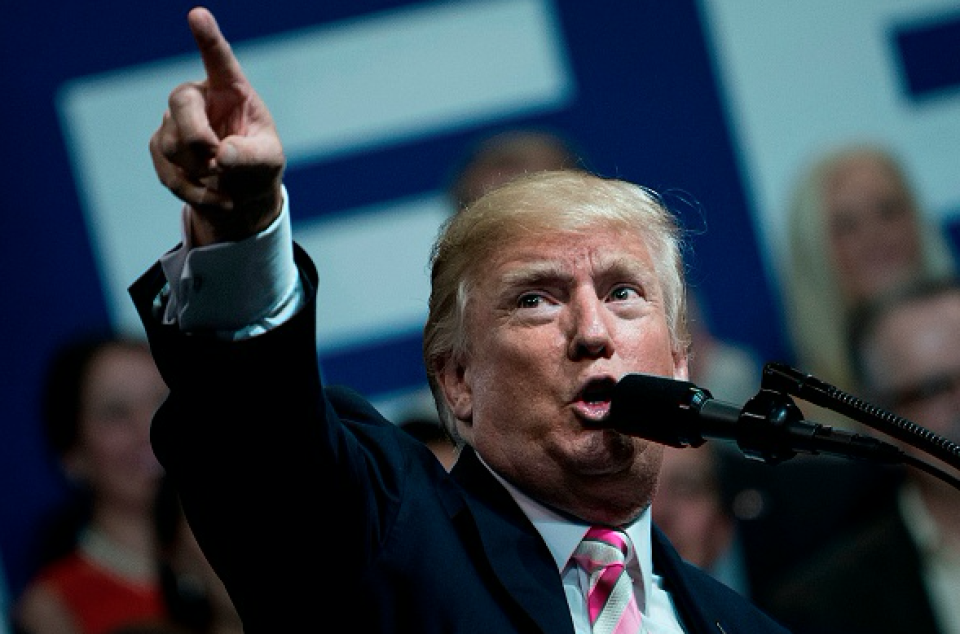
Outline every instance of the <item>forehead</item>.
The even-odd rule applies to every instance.
[[[135,391],[139,389],[149,390],[165,388],[163,382],[148,349],[122,345],[111,345],[99,351],[91,360],[83,377],[82,392],[85,399],[95,398]]]
[[[501,242],[494,251],[488,267],[481,267],[479,274],[484,277],[484,272],[496,271],[502,273],[530,271],[547,273],[551,272],[571,274],[590,271],[593,275],[613,271],[638,274],[654,271],[653,257],[645,239],[635,233],[612,227],[599,227],[588,230],[568,231],[545,231],[529,238],[517,237]]]
[[[896,172],[888,162],[877,156],[869,154],[861,154],[846,157],[838,161],[827,171],[824,181],[827,188],[848,187],[858,185],[872,184],[877,185],[889,185],[896,180]]]

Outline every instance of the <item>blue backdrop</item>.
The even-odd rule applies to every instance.
[[[958,2],[918,2],[907,11],[893,2],[812,0],[799,8],[705,0],[637,1],[599,5],[572,0],[467,0],[459,2],[233,0],[208,3],[276,115],[291,156],[286,182],[293,200],[294,233],[318,259],[340,260],[337,270],[322,269],[321,362],[327,381],[351,383],[391,408],[406,391],[423,385],[419,340],[426,247],[443,212],[443,187],[465,147],[489,132],[522,124],[557,129],[575,140],[593,171],[638,182],[662,191],[690,231],[691,280],[703,293],[717,334],[752,346],[763,359],[791,360],[782,330],[775,269],[782,201],[788,177],[815,147],[847,135],[882,135],[913,159],[932,208],[947,225],[960,200],[957,77],[944,52],[958,42]],[[123,289],[176,238],[178,205],[150,173],[147,142],[174,84],[201,76],[185,17],[192,3],[170,0],[132,3],[56,2],[7,5],[0,25],[3,159],[2,307],[3,370],[0,394],[0,549],[15,592],[28,572],[25,551],[38,517],[62,496],[62,485],[45,456],[38,418],[38,387],[46,359],[57,344],[79,329],[106,324],[136,330]],[[832,95],[830,111],[790,98],[791,91],[807,96]]]

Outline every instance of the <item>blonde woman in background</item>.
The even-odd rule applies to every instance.
[[[788,244],[784,281],[786,315],[799,369],[840,388],[856,393],[857,388],[847,358],[845,334],[852,306],[923,274],[945,273],[954,269],[953,256],[939,227],[924,216],[905,169],[890,151],[876,144],[848,144],[817,159],[797,184],[789,211]]]

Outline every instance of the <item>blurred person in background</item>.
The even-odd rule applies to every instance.
[[[448,189],[454,212],[465,207],[488,191],[523,174],[551,170],[584,168],[583,159],[580,152],[571,141],[558,132],[534,128],[522,128],[518,127],[497,132],[484,137],[474,143],[455,166]]]
[[[954,271],[954,259],[944,235],[937,224],[925,216],[904,166],[892,152],[878,145],[850,143],[821,156],[810,167],[797,183],[788,215],[788,245],[783,280],[787,320],[799,369],[846,391],[856,392],[858,387],[848,358],[845,337],[853,307],[909,280],[928,275],[941,275]],[[830,413],[810,408],[810,413],[832,418]],[[849,425],[849,420],[819,420]]]
[[[797,181],[788,215],[788,241],[782,279],[787,320],[799,370],[860,397],[865,391],[851,365],[847,335],[855,308],[911,280],[953,272],[955,259],[937,222],[925,216],[907,170],[894,153],[878,143],[845,143],[819,155]],[[899,472],[874,463],[830,456],[799,455],[772,470],[761,464],[742,464],[730,474],[737,497],[754,500],[755,519],[742,523],[748,554],[767,551],[771,557],[753,559],[750,568],[764,568],[763,578],[779,580],[754,587],[757,602],[770,611],[778,598],[780,581],[789,585],[791,570],[812,557],[839,534],[847,533],[877,517],[892,495],[899,480]],[[858,422],[823,406],[796,399],[796,404],[808,420],[855,432],[871,433]]]
[[[109,634],[242,634],[243,630],[239,616],[222,582],[213,570],[200,548],[183,512],[179,496],[169,479],[164,477],[160,485],[154,507],[156,538],[156,561],[165,611],[161,616],[147,618],[125,623],[109,631]]]
[[[895,475],[878,466],[835,456],[799,454],[781,464],[772,465],[747,458],[734,444],[715,441],[695,449],[665,449],[661,483],[653,508],[654,515],[683,556],[766,609],[794,567],[819,551],[834,535],[858,524],[876,511],[877,501],[885,499]],[[741,406],[758,393],[764,365],[748,347],[721,340],[711,333],[708,318],[696,289],[688,289],[691,339],[690,381],[709,390],[714,398]],[[811,406],[797,399],[797,405]]]
[[[687,289],[688,320],[691,338],[690,381],[710,391],[714,398],[741,405],[758,392],[762,373],[762,362],[756,353],[748,346],[718,337],[712,330],[702,295],[694,289]]]
[[[727,451],[712,443],[695,448],[665,447],[659,483],[651,508],[653,520],[666,534],[683,558],[697,566],[746,597],[752,596],[737,520],[725,497],[721,480],[720,451]]]
[[[873,517],[855,529],[836,536],[817,557],[797,568],[770,609],[800,634],[960,634],[960,492],[950,484],[922,470],[903,467],[900,485]],[[874,299],[855,312],[851,325],[851,365],[868,401],[928,429],[954,443],[960,443],[960,282],[952,278],[914,281]],[[923,461],[941,466],[930,455],[901,441],[890,440]]]
[[[847,335],[855,308],[913,280],[953,273],[955,266],[954,257],[939,225],[925,214],[908,172],[898,156],[878,142],[846,142],[817,156],[796,183],[788,216],[788,241],[783,273],[785,311],[799,370],[860,397],[865,390],[851,364]],[[745,526],[754,541],[768,541],[768,550],[780,553],[796,553],[796,557],[779,561],[771,573],[788,574],[789,570],[835,537],[871,520],[891,496],[899,478],[895,472],[873,463],[825,456],[810,457],[802,455],[777,468],[774,478],[760,479],[759,466],[747,471],[742,490],[759,492],[758,518]],[[807,419],[850,431],[870,433],[860,423],[829,409],[797,398],[796,402]],[[771,591],[772,585],[757,590]]]
[[[149,444],[151,417],[168,394],[145,342],[107,335],[96,335],[66,342],[51,359],[44,388],[42,405],[46,436],[54,460],[71,485],[70,496],[41,533],[38,571],[17,600],[14,616],[19,629],[30,634],[103,634],[123,622],[160,615],[163,611],[154,554],[153,504],[162,472]]]

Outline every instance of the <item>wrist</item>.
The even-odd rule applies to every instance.
[[[277,188],[259,198],[247,201],[241,207],[233,208],[188,206],[188,220],[189,240],[192,246],[199,247],[226,242],[238,242],[264,231],[279,217],[283,206],[283,196],[282,187],[278,184]]]

